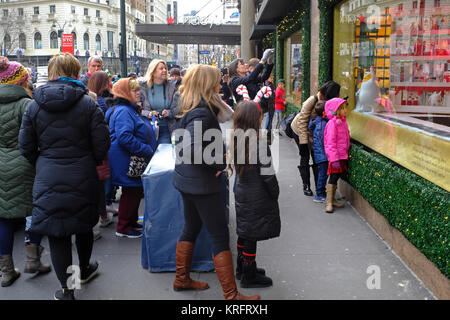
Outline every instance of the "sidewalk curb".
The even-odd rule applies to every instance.
[[[358,213],[392,249],[411,270],[426,286],[439,300],[450,300],[450,280],[445,276],[441,272],[430,260],[412,244],[406,239],[400,231],[390,225],[383,215],[374,209],[353,187],[343,180],[339,180],[338,185],[338,190],[354,208]]]

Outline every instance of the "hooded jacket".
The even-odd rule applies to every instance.
[[[132,155],[142,157],[149,161],[156,150],[156,136],[149,119],[139,114],[139,106],[130,101],[132,99],[129,88],[129,77],[118,81],[113,88],[114,97],[116,100],[116,104],[108,109],[106,114],[106,118],[109,123],[111,134],[111,148],[109,152],[109,163],[111,170],[111,177],[113,185],[132,187],[142,187],[141,178],[131,178],[127,176],[130,160]]]
[[[337,117],[336,112],[340,105],[346,102],[346,100],[339,98],[334,98],[327,101],[325,105],[325,112],[329,120],[325,128],[324,137],[325,152],[329,162],[334,162],[340,160],[344,160],[348,159],[348,152],[350,145],[350,136],[348,126],[345,117]]]
[[[310,120],[308,128],[313,134],[313,156],[315,163],[328,162],[327,157],[325,152],[324,141],[324,133],[326,125],[328,122],[328,118],[320,116]]]
[[[93,99],[87,95],[87,90],[81,83],[73,81],[53,81],[36,89],[34,93],[35,100],[31,102],[23,118],[19,138],[19,145],[21,153],[36,167],[36,175],[33,190],[33,205],[31,230],[37,233],[55,237],[62,237],[91,231],[98,221],[98,206],[100,187],[96,166],[102,163],[110,146],[109,131],[102,112]]]
[[[0,87],[0,218],[10,219],[17,218],[22,218],[31,215],[32,207],[32,190],[35,172],[34,168],[20,153],[18,143],[19,132],[23,116],[29,103],[31,98],[25,88],[17,85],[6,85],[2,84]]]

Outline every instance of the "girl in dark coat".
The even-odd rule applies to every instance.
[[[326,198],[326,184],[328,176],[327,174],[328,166],[328,162],[324,147],[324,133],[325,129],[328,119],[324,113],[324,109],[326,101],[321,100],[316,103],[315,108],[314,106],[317,116],[317,117],[311,119],[309,123],[308,128],[313,134],[313,158],[315,163],[317,164],[318,170],[316,189],[316,195],[313,200],[315,202],[324,203]]]
[[[96,168],[105,158],[110,145],[109,131],[103,115],[96,103],[88,94],[86,86],[77,79],[81,66],[78,60],[68,53],[60,53],[51,58],[48,65],[49,82],[35,90],[34,96],[35,100],[29,106],[23,118],[19,139],[20,150],[27,160],[36,167],[36,175],[33,190],[33,204],[31,230],[41,234],[48,235],[53,266],[63,289],[55,292],[55,299],[74,299],[74,288],[68,288],[67,280],[69,276],[66,269],[72,265],[72,249],[71,236],[75,234],[79,262],[81,283],[89,282],[98,271],[98,263],[90,263],[93,244],[93,234],[92,229],[98,222],[99,179]]]
[[[231,171],[236,170],[235,204],[238,240],[238,254],[236,276],[241,279],[241,287],[267,287],[272,285],[272,280],[265,276],[265,270],[257,268],[255,260],[256,256],[257,241],[265,240],[279,236],[281,226],[278,203],[279,189],[277,178],[271,164],[270,150],[266,141],[258,135],[262,119],[262,115],[256,103],[248,101],[239,103],[234,114],[234,124],[230,142],[230,163],[228,167]]]

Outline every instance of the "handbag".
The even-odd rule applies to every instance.
[[[143,157],[132,155],[130,158],[129,168],[128,169],[127,176],[131,178],[139,178],[144,172],[148,164],[148,161]]]
[[[288,115],[282,119],[281,124],[282,128],[287,136],[290,138],[294,138],[295,136],[295,132],[292,130],[291,125],[291,124],[295,117],[299,112],[295,112],[293,113]]]
[[[137,178],[141,177],[147,167],[149,162],[146,158],[134,155],[130,155],[130,161],[128,169],[127,176],[131,178]],[[150,125],[147,138],[148,138],[148,143],[154,151],[157,147],[157,138],[159,130],[159,127],[155,118],[155,116],[152,112],[152,118],[150,122]]]

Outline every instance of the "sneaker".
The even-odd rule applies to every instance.
[[[106,205],[106,212],[112,213],[115,216],[119,215],[118,214],[118,209],[116,209],[111,203],[110,205]]]
[[[75,300],[74,290],[66,289],[60,289],[62,290],[57,290],[54,295],[54,300]]]
[[[134,238],[138,238],[142,237],[142,232],[133,229],[126,233],[122,233],[116,232],[116,236],[121,237]]]
[[[107,212],[107,215],[104,217],[101,216],[100,219],[100,223],[99,227],[100,227],[104,228],[108,226],[112,223],[114,222],[113,219],[113,214],[111,212]]]
[[[326,199],[326,197],[316,196],[318,195],[316,195],[313,200],[313,202],[320,203],[325,203]]]
[[[82,268],[81,267],[80,282],[81,284],[85,284],[87,283],[95,277],[98,273],[98,264],[95,260],[94,262],[89,264],[89,266]]]
[[[134,230],[141,231],[143,230],[143,225],[137,222],[136,222],[133,227]]]

